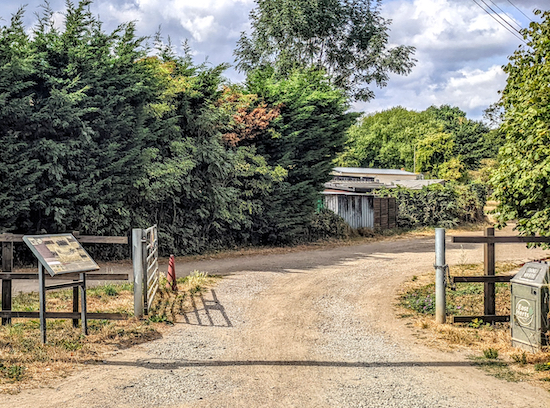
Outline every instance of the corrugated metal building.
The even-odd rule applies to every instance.
[[[391,229],[396,227],[396,200],[392,197],[377,197],[373,195],[333,190],[324,190],[324,195],[325,207],[339,215],[353,228]]]

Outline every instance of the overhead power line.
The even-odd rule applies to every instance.
[[[521,35],[522,34],[505,19],[490,6],[484,1],[486,0],[480,0],[488,9],[492,11],[491,16],[494,18],[495,15],[497,17],[505,23],[513,30],[519,34]]]
[[[488,0],[503,14],[501,15],[506,15],[509,19],[511,21],[521,30],[523,27],[519,24],[512,18],[511,19],[510,15],[500,8],[493,0]]]
[[[522,37],[518,36],[518,34],[522,34],[517,30],[512,27],[512,29],[509,28],[505,25],[490,12],[487,10],[480,4],[475,0],[471,0],[477,5],[485,12],[499,24],[513,35],[519,40],[523,42],[523,43],[527,45],[527,44],[523,39]]]
[[[507,0],[508,2],[509,3],[515,8],[529,20],[532,22],[534,21],[528,16],[511,1],[509,0]]]

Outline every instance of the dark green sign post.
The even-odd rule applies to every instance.
[[[97,265],[72,234],[54,234],[52,235],[44,235],[24,236],[23,240],[31,250],[38,260],[39,271],[38,275],[39,281],[39,297],[40,307],[39,312],[42,343],[46,343],[46,291],[73,287],[80,287],[81,301],[81,321],[83,334],[87,336],[86,295],[86,273],[100,269]],[[45,274],[46,270],[52,277],[60,275],[67,275],[67,279],[73,279],[78,275],[80,279],[65,283],[47,286],[45,284]],[[73,303],[77,299],[73,299]]]

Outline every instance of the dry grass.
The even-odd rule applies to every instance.
[[[435,324],[429,296],[434,296],[434,272],[429,272],[408,281],[399,296],[399,305],[401,316],[410,319],[424,342],[433,347],[443,350],[457,349],[471,351],[474,363],[493,375],[511,381],[529,381],[550,390],[550,370],[546,371],[546,363],[550,362],[550,352],[529,353],[511,346],[510,327],[508,323],[486,324],[481,321],[475,321],[469,324]],[[483,315],[483,283],[457,283],[455,291],[447,290],[447,299],[448,313],[452,315]],[[510,313],[510,293],[508,284],[501,283],[496,285],[496,303],[497,315],[505,315]],[[483,264],[464,264],[451,267],[450,275],[483,275]],[[510,263],[497,263],[497,274],[507,274],[518,269],[521,265]],[[499,356],[496,358],[487,358],[494,354]]]
[[[118,350],[162,337],[162,334],[177,317],[178,312],[186,310],[191,297],[199,294],[213,284],[217,280],[202,273],[194,273],[189,277],[178,280],[178,292],[174,293],[164,288],[165,280],[161,278],[161,288],[147,320],[139,320],[131,317],[133,309],[133,290],[131,284],[98,286],[87,290],[88,310],[92,312],[116,312],[128,314],[129,319],[120,321],[88,320],[89,336],[81,336],[81,328],[73,328],[71,320],[47,320],[47,344],[43,345],[40,340],[39,321],[24,319],[13,319],[12,325],[0,326],[0,393],[15,393],[24,388],[34,388],[46,384],[52,380],[65,377],[73,370],[82,368],[87,365],[100,363],[107,356]],[[72,290],[47,293],[47,310],[52,311],[72,310]],[[13,300],[13,310],[38,310],[38,295],[34,293],[17,295]]]

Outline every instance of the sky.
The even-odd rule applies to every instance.
[[[498,93],[506,84],[506,75],[501,68],[522,42],[513,29],[526,28],[531,20],[537,21],[541,18],[533,14],[534,9],[550,9],[549,0],[384,0],[381,11],[383,17],[392,20],[389,42],[393,45],[408,45],[416,47],[416,65],[408,76],[391,75],[388,86],[374,89],[376,97],[372,101],[353,104],[353,110],[371,113],[399,106],[419,111],[434,105],[450,104],[464,110],[470,119],[480,120],[486,108],[498,100]],[[221,63],[234,63],[233,51],[241,32],[250,30],[249,13],[255,6],[254,0],[95,0],[91,9],[104,23],[105,31],[111,31],[122,22],[135,21],[139,36],[152,36],[160,29],[165,41],[169,36],[177,51],[181,51],[181,43],[187,39],[192,48],[196,64],[206,61],[214,65]],[[2,0],[0,11],[1,23],[6,25],[13,13],[26,4],[26,23],[29,28],[35,20],[34,13],[40,10],[41,0]],[[65,0],[50,0],[50,7],[56,12],[55,21],[62,22]],[[231,68],[224,73],[231,82],[241,82],[245,76]]]

